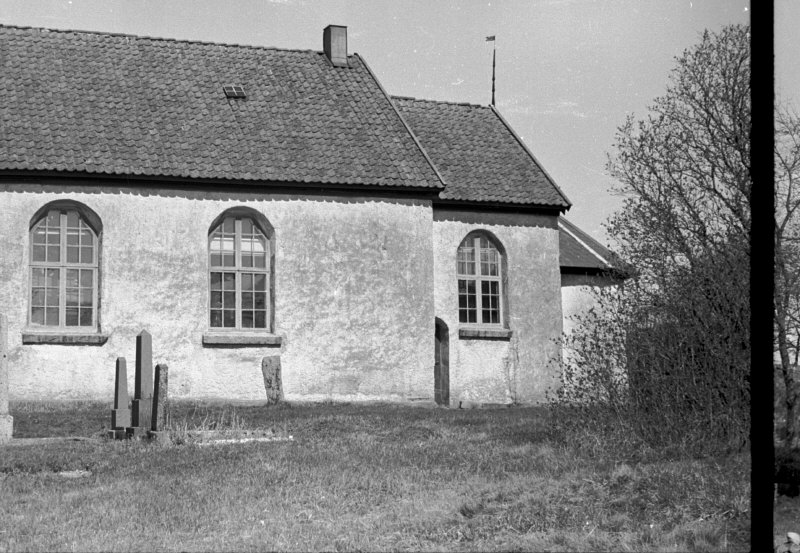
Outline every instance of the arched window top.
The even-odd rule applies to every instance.
[[[497,250],[503,256],[507,255],[504,247],[498,238],[490,231],[480,229],[482,230],[473,230],[466,235],[459,246],[460,247],[473,242],[477,238],[482,238]]]
[[[35,212],[30,221],[29,226],[30,230],[43,219],[48,216],[49,212],[54,211],[64,212],[69,211],[76,211],[98,237],[102,232],[102,221],[98,215],[90,208],[84,204],[73,200],[55,200],[44,205]]]
[[[211,234],[221,226],[225,218],[247,218],[251,219],[254,225],[270,240],[274,234],[274,228],[263,214],[252,208],[243,206],[236,206],[228,209],[224,211],[213,220],[207,233]]]

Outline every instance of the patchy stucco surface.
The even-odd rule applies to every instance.
[[[561,313],[558,233],[555,216],[486,214],[437,211],[434,215],[434,279],[436,315],[448,325],[450,352],[450,403],[455,406],[460,401],[475,401],[491,403],[537,403],[545,400],[545,392],[558,383],[558,366],[559,347],[554,341],[560,336],[562,321]],[[513,334],[509,341],[468,338],[459,338],[458,302],[456,268],[457,247],[467,234],[475,230],[489,230],[502,244],[507,254],[507,271],[508,325]]]
[[[368,198],[340,199],[294,195],[176,190],[139,187],[15,184],[0,184],[0,310],[9,316],[10,398],[15,399],[113,399],[115,358],[122,355],[134,367],[136,334],[146,328],[153,336],[153,362],[169,364],[171,396],[250,400],[266,399],[261,368],[262,357],[280,354],[286,399],[433,399],[433,291],[432,214],[430,202]],[[21,335],[27,324],[29,223],[32,215],[46,203],[59,199],[75,200],[89,206],[103,220],[100,293],[100,331],[110,336],[103,346],[22,344]],[[275,333],[283,339],[279,347],[203,347],[202,336],[208,329],[207,238],[211,222],[225,209],[245,205],[262,213],[274,227],[276,236]],[[133,391],[133,370],[129,371],[129,389]]]

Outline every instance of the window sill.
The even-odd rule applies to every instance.
[[[92,333],[40,332],[32,331],[27,331],[22,333],[22,344],[48,344],[71,345],[89,345],[100,346],[106,343],[109,337],[108,334]]]
[[[279,347],[282,343],[282,337],[277,335],[271,334],[236,332],[232,332],[210,331],[203,334],[202,340],[203,346],[223,346],[266,346]]]
[[[481,328],[461,327],[459,330],[459,339],[474,339],[497,340],[503,340],[508,341],[512,338],[513,331],[509,329],[491,329]]]

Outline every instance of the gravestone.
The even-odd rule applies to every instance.
[[[281,364],[279,356],[271,356],[262,358],[262,373],[267,396],[268,404],[279,403],[283,398],[281,376]]]
[[[127,370],[126,359],[123,357],[118,357],[116,361],[114,404],[111,416],[111,429],[108,433],[108,438],[121,439],[126,437],[127,431],[126,429],[131,426],[131,411],[129,407],[129,398],[127,386]]]
[[[165,364],[157,364],[155,372],[155,386],[153,400],[153,409],[151,431],[158,432],[165,430],[169,411],[168,394],[168,366]]]
[[[147,432],[151,427],[153,382],[152,347],[152,336],[144,329],[136,338],[135,394],[132,403],[132,429],[131,433],[137,436]]]
[[[8,406],[8,391],[9,387],[8,368],[7,318],[4,314],[0,314],[0,443],[10,441],[13,433],[13,417],[9,415]]]
[[[114,407],[112,411],[112,429],[119,429],[131,426],[131,411],[129,408],[129,398],[127,386],[127,372],[126,359],[123,357],[118,357],[116,361],[116,373],[114,403]]]

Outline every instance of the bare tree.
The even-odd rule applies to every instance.
[[[678,57],[665,94],[654,100],[644,120],[630,116],[618,130],[614,153],[607,166],[617,183],[615,190],[624,197],[623,207],[606,224],[613,248],[637,274],[617,293],[599,295],[599,306],[612,316],[596,317],[573,334],[571,347],[579,352],[573,358],[606,365],[602,372],[585,367],[564,368],[568,374],[599,375],[608,389],[609,375],[624,373],[625,389],[604,396],[617,398],[616,417],[648,441],[664,444],[691,438],[699,448],[715,443],[722,447],[741,447],[749,432],[749,385],[750,333],[749,276],[752,184],[749,137],[751,128],[749,27],[735,24],[716,33],[704,32],[699,43]],[[618,366],[606,366],[612,358]],[[605,351],[603,360],[594,354]]]
[[[778,108],[775,115],[776,138],[775,143],[775,276],[774,304],[776,349],[780,358],[780,374],[785,390],[784,403],[786,411],[786,445],[791,448],[800,447],[800,385],[797,381],[796,370],[800,353],[800,119],[790,106],[785,105]]]

